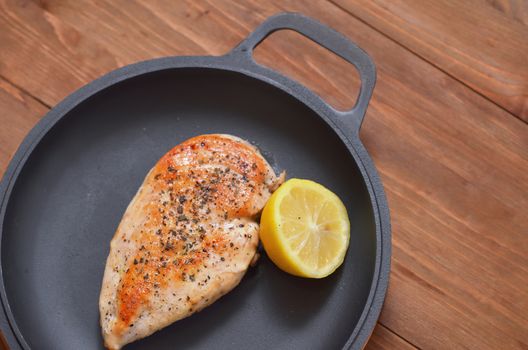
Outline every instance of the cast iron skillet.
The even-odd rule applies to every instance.
[[[310,178],[325,185],[337,193],[346,204],[351,222],[351,243],[344,265],[330,277],[322,280],[300,279],[281,272],[264,255],[256,268],[252,268],[237,288],[210,307],[147,338],[129,345],[125,349],[313,349],[362,348],[370,336],[381,309],[389,277],[390,247],[389,213],[380,181],[358,134],[375,82],[375,67],[367,54],[340,34],[313,20],[298,14],[280,14],[270,18],[227,55],[219,57],[170,57],[138,63],[114,71],[73,93],[49,112],[28,135],[11,161],[0,186],[0,201],[2,331],[12,349],[102,349],[99,324],[98,299],[109,243],[125,209],[148,171],[168,149],[192,136],[207,133],[230,133],[254,142],[277,170],[286,169],[289,177]],[[350,62],[358,69],[362,84],[358,100],[352,111],[336,111],[303,86],[255,62],[252,57],[253,48],[270,34],[278,29],[291,29],[304,35]]]

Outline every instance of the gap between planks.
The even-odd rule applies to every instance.
[[[403,341],[416,349],[421,350],[422,350],[420,347],[413,343],[396,332],[387,326],[382,323],[378,320],[377,324],[385,329],[389,332],[393,334],[397,337],[401,339]]]
[[[411,53],[420,59],[426,62],[437,69],[458,82],[467,88],[504,111],[512,117],[519,120],[524,123],[528,125],[528,121],[525,120],[514,114],[505,108],[488,97],[477,91],[464,82],[453,75],[449,72],[443,69],[433,62],[424,57],[418,53],[409,48],[402,43],[394,39],[390,36],[381,30],[372,25],[346,8],[345,8],[339,4],[334,2],[334,0],[326,0],[327,2],[355,18],[367,26],[398,45],[407,51]]]
[[[17,89],[19,90],[26,95],[30,97],[45,107],[49,110],[52,109],[52,106],[45,102],[41,99],[30,92],[21,86],[15,83],[6,77],[4,75],[0,74],[0,79],[5,81],[9,84],[13,86]],[[43,115],[39,117],[40,120],[43,116]]]

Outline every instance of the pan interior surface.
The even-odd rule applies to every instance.
[[[376,250],[375,219],[366,184],[352,156],[334,131],[313,111],[301,102],[272,85],[236,72],[200,68],[179,68],[154,72],[128,79],[92,96],[70,111],[47,133],[28,158],[17,179],[7,205],[2,237],[2,265],[7,298],[18,329],[30,347],[36,349],[103,349],[99,321],[98,300],[109,243],[126,208],[149,170],[166,151],[192,136],[208,133],[228,133],[244,138],[257,145],[276,170],[286,170],[288,177],[308,178],[321,183],[339,195],[347,207],[351,224],[351,240],[345,263],[332,276],[321,280],[302,279],[288,275],[276,268],[263,253],[257,267],[251,267],[239,286],[211,306],[144,339],[129,345],[125,349],[249,349],[333,349],[342,347],[353,331],[363,311],[373,282]]]

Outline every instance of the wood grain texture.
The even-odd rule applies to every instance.
[[[382,325],[378,323],[364,350],[407,350],[416,349],[416,348],[392,332]]]
[[[47,108],[5,80],[0,77],[0,111],[2,111],[0,119],[0,174],[4,173],[10,159],[25,136],[47,110]]]
[[[331,0],[370,25],[498,104],[523,120],[528,121],[528,27],[519,22],[509,19],[496,9],[498,3],[505,4],[505,0],[496,3],[495,7],[482,0],[457,1],[449,0],[428,1],[418,0]],[[523,12],[527,5],[519,5]]]
[[[288,30],[274,32],[261,44],[256,49],[254,54],[256,62],[281,72],[298,81],[322,97],[335,108],[342,110],[348,110],[353,107],[359,93],[360,84],[359,75],[352,65],[329,51],[295,32]],[[276,59],[282,55],[281,61]],[[285,54],[289,52],[294,54]]]
[[[0,2],[0,41],[0,74],[51,105],[82,85],[111,69],[139,60],[167,55],[224,54],[268,16],[283,10],[300,11],[331,26],[359,44],[373,57],[378,69],[378,83],[360,135],[380,172],[388,196],[393,228],[393,264],[388,296],[380,321],[386,329],[378,327],[369,348],[407,348],[412,344],[425,349],[475,348],[482,349],[527,349],[525,334],[528,324],[528,223],[524,209],[528,204],[528,125],[397,43],[331,3],[322,1],[278,1],[273,3],[220,1],[179,2],[163,1],[135,2],[124,1],[72,2],[54,0],[45,2]],[[261,62],[278,67],[310,86],[331,103],[347,107],[355,98],[351,84],[357,84],[357,76],[342,73],[350,67],[328,63],[328,57],[301,40],[292,42],[291,34],[270,37],[257,51]],[[498,95],[506,96],[512,91],[509,83],[504,88]],[[506,56],[512,54],[499,44],[496,49]],[[439,37],[443,37],[442,27],[437,27]]]
[[[509,18],[519,22],[525,25],[528,25],[528,1],[524,0],[486,0],[490,5],[504,14]]]

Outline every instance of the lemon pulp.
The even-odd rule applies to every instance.
[[[267,255],[281,269],[291,274],[303,277],[316,278],[322,278],[331,274],[342,264],[349,244],[350,232],[350,225],[346,209],[339,197],[323,186],[310,180],[290,179],[279,187],[273,194],[263,210],[261,221],[260,236]]]

